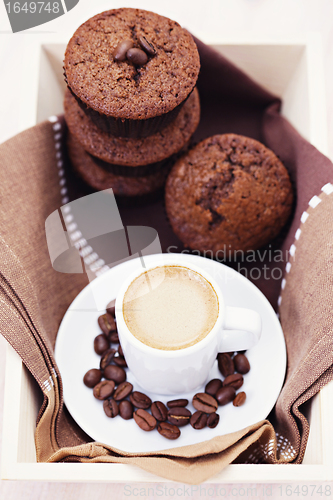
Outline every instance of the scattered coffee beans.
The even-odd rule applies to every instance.
[[[193,413],[190,419],[190,422],[191,426],[195,429],[204,429],[202,428],[206,427],[207,421],[207,415],[201,411],[195,411],[197,412]]]
[[[121,383],[120,383],[114,393],[114,399],[117,401],[119,401],[126,398],[128,396],[129,396],[133,389],[133,385],[131,383],[127,382],[123,382]]]
[[[152,415],[145,410],[143,409],[138,409],[138,410],[134,412],[133,416],[135,421],[142,430],[147,431],[152,431],[156,426],[157,422],[153,415]]]
[[[118,366],[112,365],[108,365],[104,370],[104,377],[109,380],[113,380],[116,384],[120,384],[126,380],[126,373],[124,369]]]
[[[145,64],[148,60],[148,56],[147,55],[142,49],[136,48],[132,48],[127,51],[126,55],[127,59],[131,62],[136,66],[141,66]]]
[[[142,409],[146,409],[150,408],[152,402],[150,398],[146,395],[138,391],[133,391],[130,395],[130,400],[133,405],[137,408]]]
[[[109,341],[106,335],[105,334],[101,334],[97,336],[96,336],[94,340],[94,349],[96,353],[96,354],[101,355],[110,347]]]
[[[233,405],[236,407],[241,406],[245,403],[246,399],[246,393],[244,392],[239,392],[236,396],[233,401]]]
[[[109,333],[108,338],[111,343],[119,343],[119,337],[117,331],[113,331]]]
[[[133,385],[126,381],[126,370],[127,365],[119,339],[115,319],[115,300],[107,305],[106,313],[98,318],[98,323],[103,332],[94,339],[94,351],[101,356],[100,369],[90,369],[84,376],[83,381],[86,386],[93,389],[93,395],[98,399],[103,401],[103,408],[106,415],[110,418],[114,418],[119,414],[123,419],[128,420],[134,417],[137,424],[142,430],[149,431],[154,430],[158,422],[157,430],[164,437],[168,439],[178,439],[181,433],[179,428],[189,423],[195,429],[201,429],[205,427],[214,428],[218,425],[220,417],[216,412],[217,408],[232,402],[235,407],[242,406],[246,400],[246,392],[235,393],[243,384],[244,380],[243,375],[250,371],[250,364],[243,351],[236,353],[220,353],[217,358],[219,370],[224,378],[223,382],[219,379],[212,379],[206,384],[204,393],[198,393],[193,396],[192,404],[196,410],[193,414],[186,407],[190,401],[186,399],[176,399],[167,402],[168,409],[162,401],[152,402],[148,395],[137,391],[133,391]],[[132,45],[125,51],[127,39],[116,47],[114,54],[115,60],[121,61],[126,59],[128,50],[134,49],[133,42],[129,41]],[[139,53],[145,51],[145,56],[152,56],[156,53],[154,47],[142,36],[137,39],[142,49],[137,49]],[[120,344],[110,349],[110,342]],[[150,407],[151,414],[147,411]]]
[[[242,375],[238,373],[236,373],[231,375],[230,375],[224,379],[223,384],[223,386],[230,386],[237,390],[243,385],[244,380]]]
[[[116,331],[116,326],[115,321],[112,315],[108,313],[106,313],[98,318],[98,323],[103,333],[107,336],[112,332]]]
[[[109,418],[113,418],[117,416],[119,412],[118,406],[115,400],[113,399],[105,399],[103,403],[103,408],[105,413]]]
[[[115,318],[115,300],[111,301],[110,301],[106,308],[106,312],[110,314]]]
[[[250,368],[250,364],[247,358],[244,354],[237,354],[234,358],[234,362],[236,370],[238,373],[245,374],[249,372]]]
[[[134,43],[132,40],[126,39],[122,41],[117,45],[112,54],[112,59],[118,62],[122,62],[126,60],[130,62],[135,66],[142,66],[148,62],[148,56],[153,57],[156,55],[156,50],[152,43],[148,41],[144,35],[138,35],[137,42],[140,47],[134,47]],[[112,311],[111,306],[107,308],[107,312]]]
[[[171,424],[167,422],[160,422],[158,425],[157,429],[160,434],[165,438],[173,440],[179,438],[179,437],[181,433],[180,429],[175,425]]]
[[[119,356],[115,356],[113,360],[116,365],[122,367],[127,367],[127,365],[126,361],[124,357],[117,355]]]
[[[232,360],[231,356],[227,353],[219,353],[217,358],[218,360],[218,366],[219,370],[224,377],[226,377],[229,375],[233,374],[235,370],[233,358]]]
[[[215,398],[206,393],[197,393],[199,394],[195,394],[193,398],[192,403],[195,409],[201,411],[205,413],[215,413],[218,407],[218,403]]]
[[[190,420],[191,416],[191,413],[187,408],[183,407],[174,407],[168,410],[168,421],[172,424],[179,426],[183,426],[188,424]]]
[[[219,405],[223,406],[229,403],[234,399],[236,392],[234,388],[230,386],[226,386],[219,389],[219,390],[216,394],[216,399]]]
[[[128,50],[132,48],[134,44],[132,40],[122,40],[116,47],[113,52],[113,57],[115,61],[121,62],[126,60],[126,55]]]
[[[222,387],[222,381],[219,379],[213,379],[209,382],[208,382],[205,388],[205,392],[210,395],[213,396],[215,396],[216,392]]]
[[[167,403],[168,408],[181,407],[185,407],[188,405],[189,401],[186,399],[175,399],[177,400],[172,400],[168,402]]]
[[[207,426],[210,428],[214,428],[218,425],[220,417],[219,414],[215,413],[211,413],[208,417],[207,422]]]
[[[126,420],[133,418],[133,414],[134,410],[133,406],[131,402],[127,400],[122,400],[119,404],[119,413],[122,418]]]
[[[107,349],[103,354],[100,361],[100,368],[101,370],[105,370],[108,365],[110,365],[113,359],[116,352],[116,350],[112,348],[111,349]]]
[[[115,386],[115,382],[107,380],[103,380],[96,385],[95,386],[93,390],[93,394],[96,399],[100,400],[104,400],[108,398],[113,394]]]
[[[149,42],[148,41],[145,36],[142,35],[138,37],[138,40],[139,44],[144,51],[149,55],[153,57],[154,56],[156,55],[156,51],[152,44]]]
[[[167,420],[168,412],[167,408],[166,407],[163,402],[157,401],[152,403],[151,408],[151,412],[157,421],[163,421]]]
[[[92,388],[99,383],[102,377],[102,373],[100,370],[96,369],[89,369],[84,376],[83,381],[86,386],[90,388]]]

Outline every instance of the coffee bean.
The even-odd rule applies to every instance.
[[[133,385],[131,383],[127,382],[123,382],[119,384],[114,393],[114,399],[117,401],[119,401],[126,398],[131,393],[133,389]]]
[[[122,418],[126,420],[133,418],[133,413],[134,409],[132,404],[130,401],[126,400],[122,400],[119,404],[119,413]]]
[[[186,407],[188,404],[189,403],[187,399],[175,399],[177,400],[172,400],[168,402],[167,403],[168,408],[181,407]]]
[[[210,428],[214,428],[218,425],[220,417],[219,414],[215,413],[212,413],[208,416],[207,425]]]
[[[196,393],[193,398],[192,403],[195,409],[206,413],[211,413],[216,412],[217,408],[218,408],[218,404],[215,398],[210,395],[206,393]]]
[[[155,56],[156,55],[156,51],[152,44],[149,42],[148,41],[145,36],[141,35],[138,38],[138,42],[141,47],[147,54],[151,56]]]
[[[168,410],[168,419],[171,424],[174,424],[178,426],[183,426],[189,423],[191,417],[191,413],[187,408],[183,407],[174,407]]]
[[[116,384],[120,384],[126,380],[126,373],[124,369],[118,366],[112,365],[108,365],[104,370],[104,377],[109,380],[113,380]]]
[[[143,409],[147,409],[150,408],[152,402],[150,398],[146,395],[138,391],[133,391],[130,395],[130,400],[133,405],[137,408]]]
[[[114,362],[117,366],[124,367],[124,368],[128,366],[127,365],[125,358],[121,356],[115,356],[113,359]]]
[[[230,375],[224,379],[223,384],[223,386],[230,386],[237,390],[243,385],[244,380],[242,375],[238,373],[236,373],[231,375]]]
[[[112,54],[113,55],[113,59],[118,62],[125,61],[127,51],[132,48],[134,44],[132,40],[123,40],[117,45]]]
[[[212,396],[215,396],[216,392],[222,387],[222,381],[219,379],[213,379],[209,382],[208,382],[205,388],[205,393],[206,393]]]
[[[110,301],[106,308],[106,312],[110,314],[115,318],[115,299],[111,301]]]
[[[153,415],[152,415],[145,410],[143,409],[138,409],[138,410],[134,412],[133,416],[135,421],[142,430],[147,431],[151,431],[155,428],[157,423],[156,420]]]
[[[225,353],[219,353],[218,356],[218,366],[219,370],[224,377],[226,377],[229,375],[233,374],[235,370],[234,363],[233,359],[231,358],[229,354]]]
[[[117,331],[112,331],[114,332],[109,333],[108,338],[111,343],[119,343],[119,337]]]
[[[109,418],[113,418],[117,416],[119,412],[118,406],[115,400],[113,399],[105,399],[103,403],[103,408],[105,413]]]
[[[103,380],[96,385],[95,386],[93,390],[93,393],[96,399],[100,400],[104,400],[108,398],[113,394],[115,386],[115,382],[107,380]]]
[[[201,411],[195,411],[197,412],[193,413],[190,419],[190,423],[193,428],[196,429],[202,429],[206,426],[207,422],[207,415]]]
[[[157,429],[160,434],[165,438],[173,440],[179,438],[179,437],[181,433],[178,427],[175,425],[165,422],[160,422],[158,425]]]
[[[123,357],[124,357],[124,353],[123,352],[122,347],[123,346],[119,345],[118,350],[119,355]]]
[[[116,331],[116,326],[115,321],[112,315],[108,313],[98,317],[98,323],[103,333],[108,337],[111,332]]]
[[[116,350],[112,348],[111,349],[107,349],[102,356],[100,362],[100,368],[101,370],[105,370],[106,367],[111,364],[112,361],[116,352]]]
[[[97,336],[96,336],[94,340],[94,349],[96,353],[96,354],[101,355],[110,347],[109,341],[105,334],[101,334]]]
[[[151,406],[151,411],[152,415],[156,418],[157,421],[164,421],[166,420],[168,415],[168,411],[166,407],[163,402],[157,401],[155,402],[153,402]]]
[[[246,399],[246,393],[244,392],[239,392],[236,396],[233,401],[233,405],[236,407],[241,406],[245,403]]]
[[[92,388],[99,383],[102,377],[102,374],[100,370],[96,369],[89,369],[84,376],[83,381],[86,386],[90,388]]]
[[[246,374],[247,373],[250,371],[250,364],[247,358],[244,354],[237,354],[234,358],[235,367],[237,372],[242,374]]]
[[[219,390],[216,394],[216,399],[218,402],[218,404],[222,406],[227,404],[233,400],[235,396],[236,392],[234,388],[230,386],[226,386],[219,389]]]
[[[146,53],[141,49],[137,48],[131,48],[127,51],[126,55],[127,59],[131,62],[136,66],[140,66],[144,65],[148,60],[148,57]]]

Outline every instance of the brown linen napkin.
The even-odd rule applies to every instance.
[[[64,148],[65,127],[63,119],[54,118],[22,133],[0,146],[0,182],[2,193],[0,287],[0,331],[16,350],[39,385],[44,399],[38,418],[36,430],[37,461],[69,461],[129,463],[169,479],[190,483],[200,483],[218,472],[233,461],[280,463],[301,463],[310,427],[301,406],[332,378],[333,355],[332,324],[329,313],[333,297],[331,259],[333,198],[331,194],[332,163],[301,137],[279,113],[279,101],[261,88],[214,51],[198,42],[202,64],[199,86],[202,105],[202,120],[195,138],[197,140],[215,133],[232,132],[241,133],[263,141],[279,155],[289,170],[297,193],[294,215],[287,231],[271,246],[272,250],[287,250],[293,243],[280,298],[280,315],[288,350],[288,365],[286,381],[270,421],[264,421],[233,434],[222,436],[200,444],[155,453],[131,454],[91,441],[73,421],[63,406],[61,379],[53,355],[53,347],[60,322],[71,301],[88,282],[87,275],[59,273],[52,268],[45,239],[45,219],[63,204],[91,192],[71,173]],[[166,220],[162,198],[142,206],[120,206],[123,226],[145,225],[157,229],[163,251],[180,251],[184,248],[173,234]],[[279,297],[281,280],[262,278],[254,281],[275,306]],[[268,258],[262,262],[259,254],[256,263],[242,262],[243,268],[260,267],[266,264],[272,268],[278,266]],[[282,270],[286,265],[286,257],[279,265]],[[99,254],[103,256],[104,249],[100,246]],[[236,268],[239,263],[229,262]]]

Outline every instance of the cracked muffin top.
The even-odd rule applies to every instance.
[[[258,141],[234,134],[224,134],[207,138],[198,144],[175,164],[168,178],[166,186],[166,210],[173,230],[183,243],[192,249],[202,252],[209,250],[215,254],[226,245],[231,251],[240,250],[256,250],[276,237],[289,218],[292,209],[293,197],[292,187],[287,170],[274,153]]]
[[[140,120],[155,117],[171,111],[183,102],[191,92],[196,83],[200,67],[199,55],[193,37],[176,22],[151,12],[133,8],[122,8],[104,12],[95,16],[87,21],[78,28],[69,42],[65,54],[64,65],[65,77],[68,85],[75,95],[89,107],[102,114],[122,119]],[[142,50],[142,36],[147,47],[147,63],[128,60],[115,60],[116,49],[121,42],[128,41],[133,42],[133,48]]]

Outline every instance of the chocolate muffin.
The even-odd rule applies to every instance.
[[[70,132],[67,139],[68,152],[73,168],[87,184],[97,190],[112,188],[115,195],[130,197],[146,195],[151,193],[157,190],[163,186],[173,161],[165,162],[164,167],[159,169],[154,173],[144,176],[130,177],[126,175],[118,175],[113,173],[108,170],[108,164],[100,160],[96,159],[84,150],[80,144]]]
[[[130,8],[121,8],[107,11],[92,17],[78,28],[69,42],[65,53],[64,68],[66,82],[85,110],[101,129],[115,135],[129,137],[143,137],[157,132],[173,120],[180,107],[195,87],[200,67],[199,53],[192,36],[176,22],[152,12]],[[125,42],[125,50],[119,45]]]
[[[256,140],[234,134],[224,134],[207,138],[198,144],[190,151],[176,162],[167,180],[165,196],[167,213],[173,230],[185,245],[201,252],[211,250],[214,254],[226,244],[231,251],[240,250],[254,250],[266,244],[277,236],[289,218],[292,209],[293,197],[292,187],[287,170],[273,152]]]
[[[81,109],[76,100],[70,92],[66,92],[64,101],[65,119],[70,130],[85,150],[94,156],[111,164],[132,167],[144,166],[161,161],[180,151],[189,140],[199,124],[200,116],[200,107],[198,91],[194,89],[175,120],[161,131],[146,138],[136,139],[114,137],[100,130]]]

